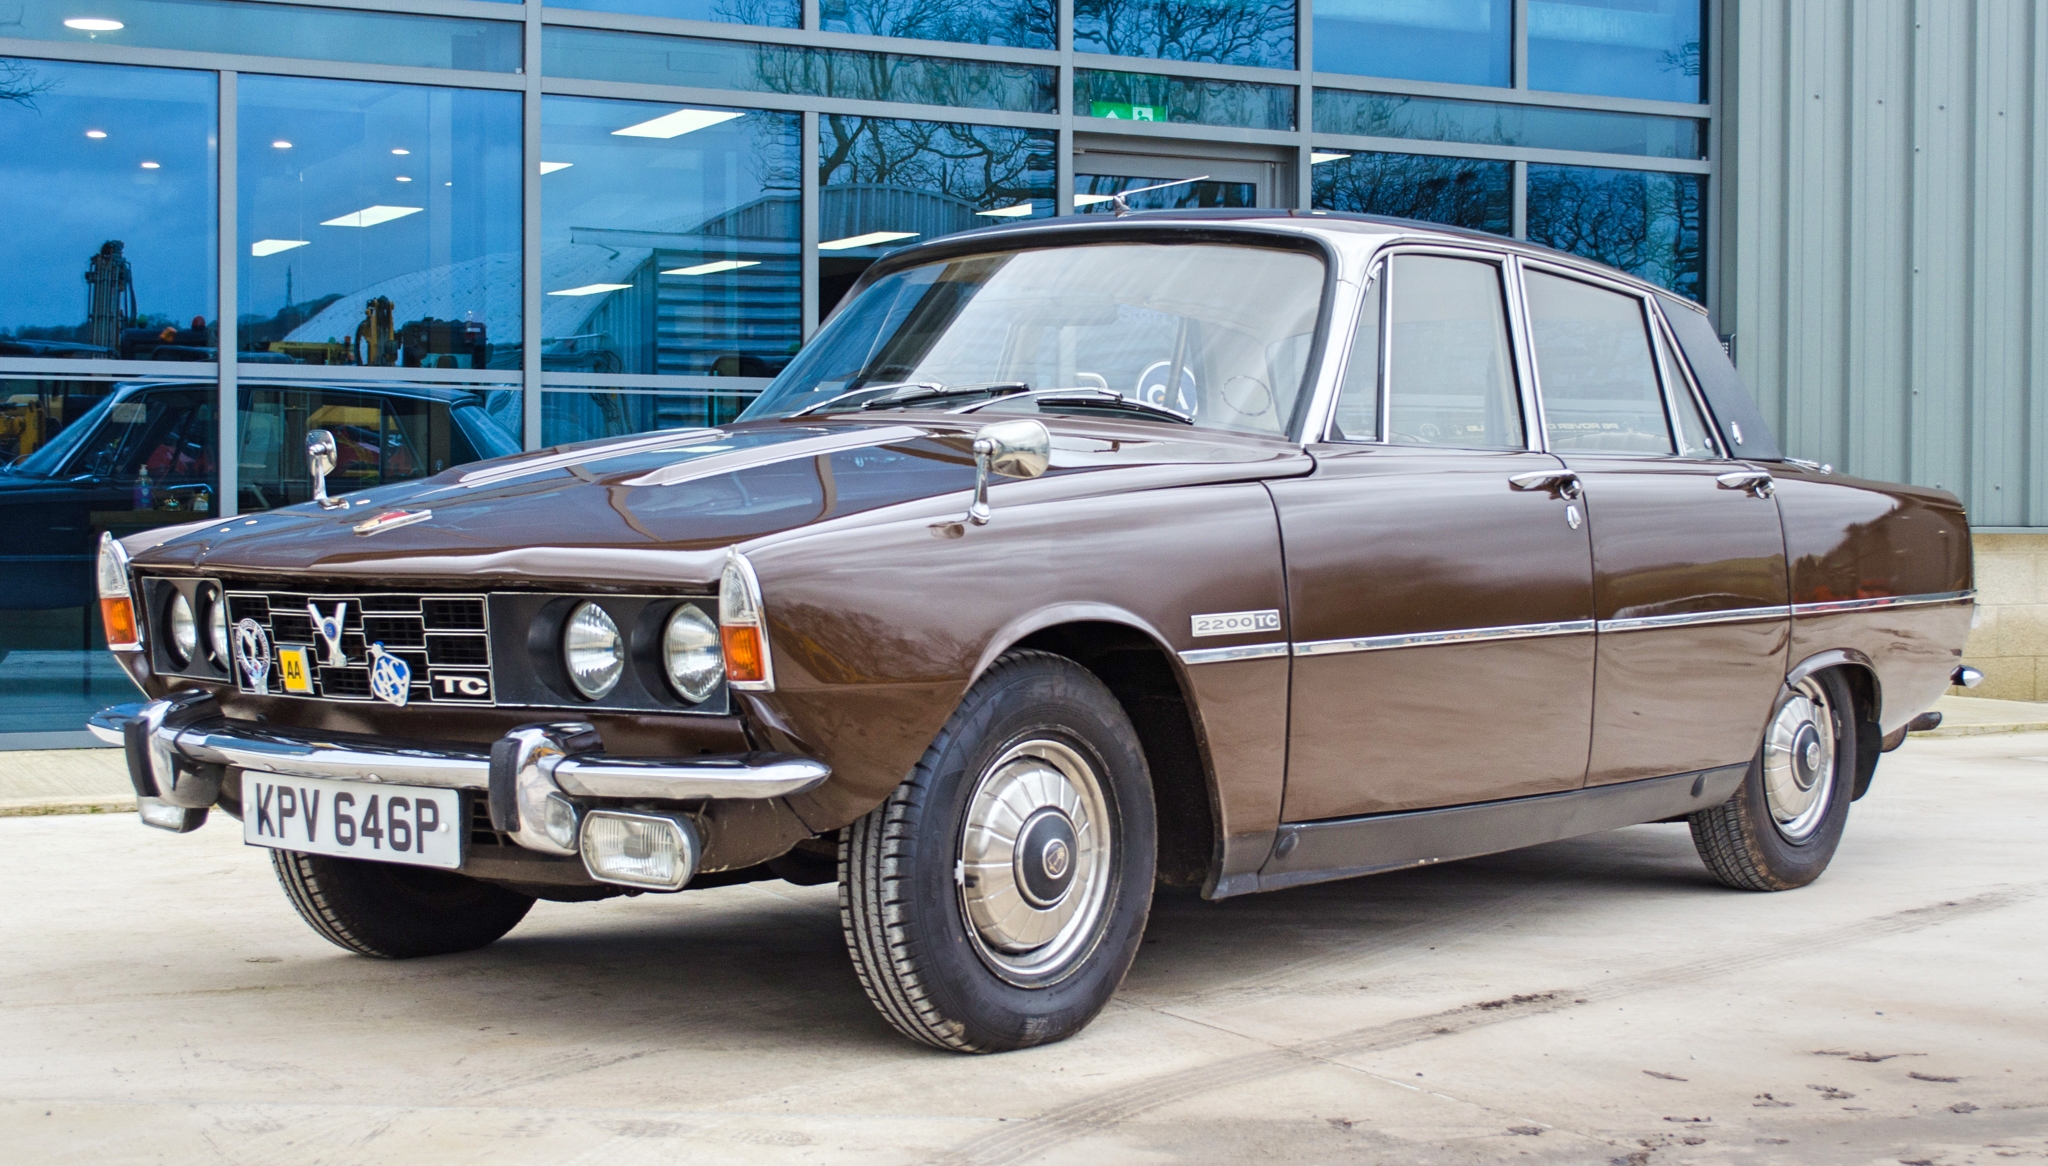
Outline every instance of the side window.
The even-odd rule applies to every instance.
[[[89,437],[74,464],[74,471],[121,484],[137,481],[146,469],[153,484],[201,483],[213,476],[216,394],[212,389],[178,388],[141,392],[111,406],[98,432]]]
[[[1643,304],[1635,297],[1537,271],[1529,271],[1526,281],[1531,334],[1550,447],[1557,452],[1618,452],[1668,455],[1675,452],[1647,330]]]
[[[1336,441],[1373,441],[1378,433],[1379,375],[1383,272],[1382,268],[1376,271],[1364,297],[1337,402],[1330,438]]]
[[[1391,348],[1388,373],[1390,395],[1388,441],[1399,444],[1499,449],[1524,449],[1525,438],[1509,351],[1500,267],[1485,261],[1404,254],[1393,259],[1386,294],[1391,295]]]
[[[1676,420],[1680,457],[1699,459],[1718,459],[1721,455],[1711,436],[1711,430],[1687,377],[1680,369],[1679,361],[1667,336],[1660,333],[1656,349],[1673,404]]]

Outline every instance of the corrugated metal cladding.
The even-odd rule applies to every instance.
[[[1722,215],[1720,327],[1734,334],[1737,360],[1790,454],[1831,462],[1848,473],[1946,487],[1964,497],[1976,527],[2048,527],[2048,200],[2048,2],[2021,0],[1724,0],[1721,25]]]

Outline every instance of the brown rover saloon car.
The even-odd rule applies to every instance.
[[[1636,279],[1537,247],[1396,221],[1260,212],[1162,215],[989,230],[900,251],[875,266],[819,334],[735,424],[558,447],[267,513],[104,542],[99,577],[110,643],[152,701],[100,713],[99,730],[124,740],[145,823],[189,832],[217,805],[270,853],[284,891],[314,930],[352,952],[400,958],[480,948],[512,929],[536,899],[577,900],[771,878],[839,884],[844,933],[863,984],[890,1024],[914,1039],[965,1052],[1013,1048],[1067,1037],[1102,1009],[1137,952],[1156,881],[1217,898],[1470,856],[1642,822],[1686,820],[1713,876],[1736,889],[1792,889],[1822,873],[1880,756],[1953,681],[1973,609],[1967,521],[1950,493],[1857,480],[1782,455],[1700,310]]]

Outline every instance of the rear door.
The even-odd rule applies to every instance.
[[[1594,647],[1589,544],[1577,505],[1558,485],[1560,461],[1531,447],[1505,292],[1505,261],[1495,254],[1432,251],[1400,253],[1384,264],[1366,298],[1328,439],[1311,447],[1318,466],[1308,477],[1268,483],[1280,517],[1295,644],[1284,821],[1299,822],[1483,801],[1578,788],[1584,781],[1591,716]]]
[[[1783,534],[1767,471],[1725,456],[1706,424],[1691,386],[1682,378],[1649,300],[1631,287],[1524,260],[1521,269],[1547,448],[1579,477],[1591,532],[1599,647],[1589,784],[1603,784],[1745,762],[1753,751],[1785,671],[1790,622]]]

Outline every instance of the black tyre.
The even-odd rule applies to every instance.
[[[1802,680],[1781,695],[1751,768],[1734,796],[1721,805],[1690,816],[1694,844],[1706,866],[1719,881],[1732,888],[1759,891],[1786,890],[1810,884],[1825,871],[1840,842],[1854,792],[1859,746],[1852,693],[1839,676],[1827,671]]]
[[[1070,660],[1037,651],[1006,655],[976,682],[905,782],[875,811],[841,831],[840,896],[843,929],[862,985],[889,1023],[910,1038],[950,1051],[993,1052],[1058,1041],[1083,1028],[1108,1002],[1135,957],[1149,911],[1157,850],[1150,778],[1135,732],[1117,700],[1095,676]]]
[[[273,866],[281,886],[303,919],[320,935],[348,951],[382,958],[401,959],[469,951],[489,945],[514,928],[533,906],[535,899],[449,871],[275,850],[271,851]]]

